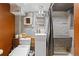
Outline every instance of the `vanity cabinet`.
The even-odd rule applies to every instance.
[[[46,34],[36,34],[35,37],[36,35],[35,44],[35,56],[46,56]]]

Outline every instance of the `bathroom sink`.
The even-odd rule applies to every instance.
[[[46,35],[46,33],[35,33],[35,35]]]

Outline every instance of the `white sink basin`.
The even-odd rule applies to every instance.
[[[46,35],[46,33],[35,33],[35,35]]]

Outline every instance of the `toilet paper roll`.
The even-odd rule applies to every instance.
[[[3,53],[3,49],[0,49],[0,55],[4,54]]]

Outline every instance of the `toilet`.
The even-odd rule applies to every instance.
[[[15,47],[9,55],[10,56],[28,56],[28,55],[30,51],[31,38],[21,38],[20,37],[19,42],[20,43],[16,48]]]

